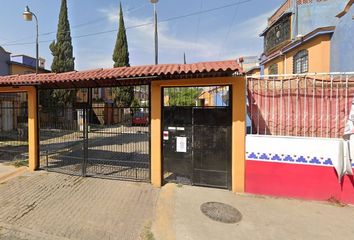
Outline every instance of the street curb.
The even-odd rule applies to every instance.
[[[11,179],[20,175],[21,175],[28,170],[28,167],[23,167],[25,166],[18,168],[14,171],[3,175],[1,176],[0,177],[0,183],[3,183]]]

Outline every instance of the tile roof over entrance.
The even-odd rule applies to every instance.
[[[82,87],[105,87],[117,85],[124,85],[145,84],[154,80],[195,78],[212,77],[230,76],[235,73],[242,75],[243,71],[239,64],[234,60],[229,61],[204,62],[191,64],[166,64],[141,66],[125,67],[106,69],[100,69],[84,71],[75,71],[64,73],[33,74],[4,76],[0,77],[0,86],[38,85],[44,88],[59,88]]]

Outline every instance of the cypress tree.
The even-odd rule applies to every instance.
[[[72,41],[70,31],[70,26],[68,18],[67,0],[62,0],[60,10],[56,40],[51,43],[49,47],[52,53],[53,57],[53,61],[51,67],[52,72],[59,73],[66,72],[74,70],[74,62]],[[76,90],[54,89],[56,90],[41,90],[40,95],[40,104],[45,108],[51,111],[55,111],[59,107],[67,106],[69,104],[73,104],[76,100]]]
[[[56,37],[57,39],[51,43],[50,47],[53,57],[53,61],[51,67],[52,71],[58,73],[72,71],[74,70],[74,64],[73,49],[69,22],[68,17],[67,0],[62,0],[59,18],[57,33]]]
[[[119,22],[119,30],[117,36],[116,42],[113,54],[114,67],[130,67],[129,60],[128,44],[127,39],[126,32],[123,15],[122,6],[120,2]]]
[[[119,23],[119,29],[113,54],[114,67],[130,67],[129,60],[128,44],[127,39],[122,7],[120,2]],[[134,97],[134,87],[130,86],[128,87],[119,87],[112,89],[116,104],[120,107],[129,107],[132,105]]]

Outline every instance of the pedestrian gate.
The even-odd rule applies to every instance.
[[[15,164],[20,166],[22,165],[26,165],[28,161],[28,113],[27,94],[22,92],[23,93],[1,93],[0,96],[0,162],[7,162],[11,161]]]
[[[230,95],[229,86],[214,86],[216,87],[164,89],[163,126],[163,153],[164,181],[168,182],[225,188],[231,188],[231,121],[232,123],[231,107],[229,103]],[[189,101],[183,98],[191,98]]]

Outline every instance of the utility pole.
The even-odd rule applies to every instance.
[[[157,0],[150,0],[154,7],[154,37],[155,53],[155,65],[159,64],[158,63],[158,33],[157,22],[157,18],[156,3],[159,1]]]

